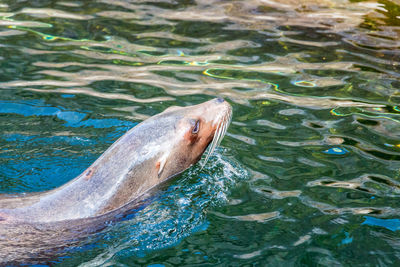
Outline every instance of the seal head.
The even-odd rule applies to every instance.
[[[197,162],[198,162],[210,143],[212,143],[211,147],[204,164],[205,164],[215,148],[218,145],[225,134],[231,119],[231,108],[229,104],[221,98],[218,98],[195,106],[185,107],[171,107],[164,111],[160,116],[170,117],[174,117],[176,121],[174,125],[174,129],[170,134],[170,148],[165,150],[166,157],[161,158],[157,167],[160,178],[165,179],[181,172]]]

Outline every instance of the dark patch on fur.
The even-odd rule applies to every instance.
[[[86,180],[88,180],[92,177],[93,173],[93,170],[92,169],[88,169],[86,172],[85,177]]]

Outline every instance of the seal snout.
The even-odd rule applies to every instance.
[[[219,97],[214,100],[218,103],[223,103],[225,100],[223,98]]]

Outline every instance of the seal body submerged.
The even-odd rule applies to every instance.
[[[144,121],[133,128],[121,137],[107,150],[87,169],[77,177],[63,186],[46,192],[20,197],[0,197],[0,215],[2,223],[24,222],[29,223],[47,223],[96,217],[118,209],[137,198],[145,192],[173,176],[183,171],[198,161],[208,146],[213,141],[211,151],[223,136],[229,124],[231,116],[231,106],[220,97],[197,105],[185,107],[170,107],[163,112]]]

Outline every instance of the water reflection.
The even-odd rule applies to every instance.
[[[281,1],[135,1],[49,1],[45,3],[10,1],[0,2],[0,89],[2,93],[0,105],[0,175],[2,192],[42,191],[62,185],[82,171],[115,140],[135,124],[173,105],[195,104],[219,95],[226,98],[234,107],[233,122],[212,164],[186,173],[167,187],[154,202],[136,216],[130,217],[66,251],[69,257],[56,259],[61,265],[133,265],[163,264],[167,265],[268,263],[279,265],[366,265],[392,265],[399,260],[396,221],[399,216],[399,178],[400,160],[399,122],[400,6],[394,1],[285,0]]]

